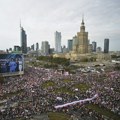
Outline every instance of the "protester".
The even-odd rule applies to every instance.
[[[2,85],[1,90],[0,104],[4,105],[0,107],[0,120],[7,120],[21,118],[30,119],[34,115],[40,114],[43,113],[60,111],[68,114],[71,115],[71,118],[75,117],[80,118],[90,118],[94,120],[105,120],[104,116],[100,115],[91,109],[85,108],[86,104],[92,103],[110,110],[117,114],[120,114],[120,102],[119,104],[120,96],[119,91],[120,81],[119,83],[120,76],[120,72],[116,71],[108,72],[104,72],[100,74],[96,73],[92,73],[84,74],[85,73],[77,74],[69,74],[68,72],[64,74],[60,71],[52,69],[48,69],[36,67],[29,67],[23,76],[10,77],[6,78],[6,82]],[[79,100],[90,98],[91,98],[96,94],[98,94],[98,97],[94,100],[81,103],[76,103],[78,104],[62,107],[64,108],[57,109],[56,110],[54,106],[61,104],[61,105],[67,103],[74,101]],[[62,87],[68,88],[72,91],[76,93],[75,94],[63,93],[62,92],[58,93],[54,92],[57,88],[58,89]],[[76,92],[75,89],[74,85],[82,83],[80,84],[87,84],[85,85],[90,86],[88,90],[84,91],[79,90],[78,88]],[[55,83],[55,85],[46,87],[43,87],[43,84],[48,81],[51,81]],[[65,79],[72,80],[69,82],[64,82]],[[58,97],[62,99],[61,100],[57,99]]]

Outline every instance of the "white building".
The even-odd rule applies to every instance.
[[[56,30],[55,35],[55,52],[60,53],[61,51],[61,32],[57,32]]]
[[[49,41],[42,41],[41,52],[42,50],[42,55],[48,55],[49,53],[50,46],[48,42]]]

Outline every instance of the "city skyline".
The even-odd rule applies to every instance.
[[[104,47],[104,39],[109,37],[110,41],[110,47],[109,45],[110,50],[120,50],[119,46],[120,42],[120,29],[119,25],[120,25],[120,18],[119,14],[120,10],[120,1],[118,0],[105,0],[107,1],[99,0],[74,0],[76,1],[70,0],[54,0],[51,2],[48,0],[35,0],[37,1],[31,0],[27,1],[29,0],[23,1],[25,0],[18,1],[14,0],[8,1],[1,0],[0,3],[0,16],[1,20],[0,25],[2,30],[0,32],[0,39],[1,43],[0,45],[0,49],[4,50],[7,48],[13,47],[15,45],[20,45],[20,31],[19,27],[20,21],[21,18],[21,23],[27,33],[27,37],[28,46],[38,42],[41,47],[41,42],[44,41],[49,41],[51,47],[55,47],[54,38],[54,32],[57,31],[61,32],[62,36],[62,46],[67,45],[67,41],[68,39],[72,39],[75,34],[80,30],[80,26],[83,13],[84,15],[86,29],[89,33],[88,39],[89,38],[90,39],[90,43],[92,43],[92,41],[96,41],[98,45],[99,46]]]

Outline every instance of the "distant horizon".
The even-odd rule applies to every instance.
[[[40,47],[39,47],[41,50],[41,45],[42,41],[48,41],[51,47],[51,48],[55,47],[54,32],[57,31],[61,32],[62,38],[61,42],[62,42],[61,46],[66,45],[67,48],[67,40],[72,38],[80,31],[80,27],[82,19],[82,15],[84,14],[84,18],[86,30],[88,33],[88,38],[92,44],[92,40],[93,41],[97,42],[97,47],[101,47],[103,52],[104,44],[104,39],[107,38],[110,40],[109,49],[111,51],[120,51],[120,46],[119,48],[120,40],[120,14],[119,16],[120,8],[120,1],[118,0],[93,0],[74,0],[76,1],[70,0],[53,0],[52,2],[48,0],[35,0],[37,1],[31,0],[25,0],[27,1],[22,0],[18,1],[14,0],[9,1],[9,0],[3,1],[5,0],[1,0],[0,3],[0,16],[1,20],[0,24],[1,28],[0,35],[0,50],[5,50],[9,48],[13,48],[15,44],[16,45],[20,46],[20,23],[26,32],[27,36],[27,46],[32,46],[30,45],[35,44],[38,42]]]

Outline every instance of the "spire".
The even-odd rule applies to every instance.
[[[21,18],[20,21],[20,30],[22,27],[21,22]]]
[[[21,18],[20,20],[20,29],[21,27]]]
[[[84,13],[82,16],[82,23],[80,24],[84,25]]]
[[[80,29],[81,32],[85,32],[84,19],[84,13],[82,16],[82,21]]]

